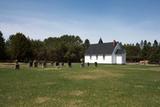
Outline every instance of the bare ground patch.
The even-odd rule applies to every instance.
[[[75,90],[71,91],[59,91],[56,93],[57,95],[62,97],[67,96],[81,96],[85,95],[85,91],[79,90]]]
[[[35,103],[36,103],[40,104],[45,102],[51,99],[48,97],[44,97],[46,96],[42,97],[38,97],[35,99]]]
[[[84,94],[84,91],[76,90],[71,92],[70,91],[69,95],[76,96],[80,96]]]
[[[138,88],[144,88],[144,86],[142,85],[136,85],[133,87]]]
[[[46,82],[45,85],[53,85],[57,83],[54,82]]]
[[[160,72],[160,68],[159,67],[155,68],[157,67],[153,68],[122,68],[125,69],[129,70],[133,70],[137,71],[136,70],[146,71],[150,70],[148,71],[153,71]]]
[[[60,71],[58,72],[63,72],[62,68],[58,67],[60,68],[56,67],[51,67],[53,68],[42,68],[37,70],[40,71],[46,71],[55,72]]]
[[[70,76],[65,78],[71,79],[80,80],[93,80],[102,78],[106,78],[106,77],[110,78],[115,77],[119,77],[123,76],[123,74],[116,72],[107,71],[99,70],[95,70],[97,71],[88,72],[85,74],[86,73],[80,74],[73,74]]]
[[[71,100],[67,102],[66,101],[65,107],[79,107],[79,105],[84,101],[80,100]]]

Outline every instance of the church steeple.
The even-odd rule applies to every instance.
[[[100,37],[98,44],[103,44],[103,42],[101,38]]]

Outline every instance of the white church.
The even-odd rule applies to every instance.
[[[126,62],[126,52],[124,48],[121,43],[117,42],[114,40],[113,42],[103,43],[102,39],[100,37],[99,43],[97,44],[91,44],[88,49],[87,49],[85,53],[85,57],[84,59],[85,63],[94,63],[96,62],[100,64],[125,64]]]

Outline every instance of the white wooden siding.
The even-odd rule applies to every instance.
[[[103,57],[104,56],[100,55],[98,57],[97,63],[104,63]]]
[[[116,64],[123,64],[123,59],[121,55],[117,55],[116,58]]]
[[[93,55],[93,57],[92,55],[90,59],[90,56],[85,56],[85,63],[89,63],[87,62],[91,63],[95,63],[95,62],[103,64],[112,64],[112,56],[111,55],[107,55],[105,56],[101,55],[97,56]]]
[[[105,60],[107,64],[112,64],[112,56],[105,56]]]
[[[90,56],[85,56],[84,61],[85,59],[85,63],[86,63],[90,62]]]

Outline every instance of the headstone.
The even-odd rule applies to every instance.
[[[68,63],[68,67],[70,67],[71,69],[72,65],[71,61],[70,60]]]
[[[95,63],[95,67],[99,66],[98,65],[96,61]]]
[[[42,64],[42,68],[46,68],[46,61],[43,61]]]
[[[81,67],[84,67],[84,62],[82,62],[81,65]]]
[[[51,66],[54,66],[54,61],[52,61],[51,64]]]
[[[38,67],[38,63],[35,59],[33,63],[35,68]]]
[[[37,65],[38,63],[41,67],[43,64],[43,62],[41,61],[38,62],[37,60]]]
[[[15,69],[19,69],[20,67],[19,62],[18,64],[18,60],[16,60],[16,62]]]
[[[90,65],[89,61],[87,64],[88,68]]]
[[[64,66],[64,62],[62,62],[61,64],[62,68]]]
[[[59,62],[56,62],[56,66],[59,66]]]
[[[33,67],[33,61],[31,59],[29,62],[29,66],[30,68]]]
[[[83,58],[80,59],[81,63],[81,67],[84,67],[84,62]]]

